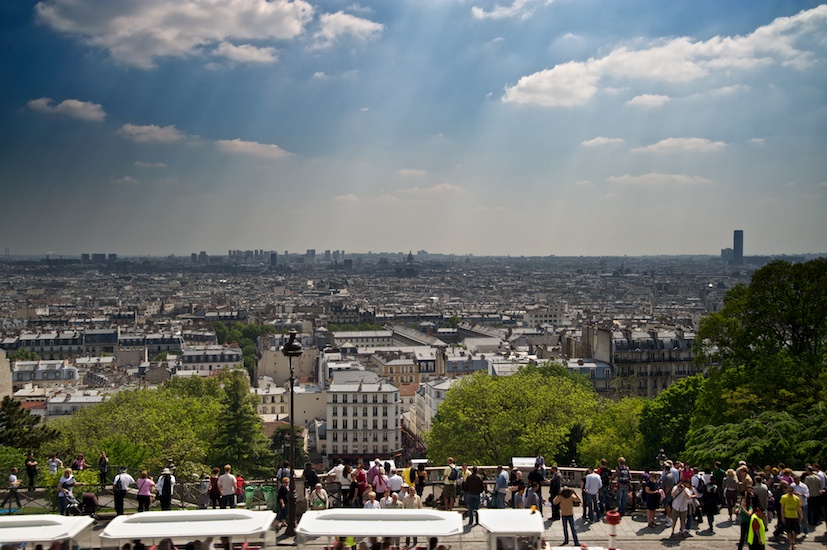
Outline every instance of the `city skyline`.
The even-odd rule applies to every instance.
[[[0,57],[4,91],[0,96],[0,191],[3,197],[0,248],[16,255],[116,253],[120,256],[226,254],[227,249],[303,250],[320,247],[358,252],[426,250],[432,253],[489,256],[594,256],[717,255],[732,244],[733,229],[745,231],[744,256],[826,252],[827,212],[827,5],[811,1],[658,2],[654,0],[397,1],[357,3],[249,0],[105,2],[98,0],[9,1],[0,5],[0,27],[5,44]]]

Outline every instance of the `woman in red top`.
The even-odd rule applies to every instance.
[[[357,486],[357,494],[352,497],[356,505],[360,507],[362,506],[362,497],[367,485],[367,476],[364,470],[364,465],[360,462],[357,466],[357,469],[351,474],[352,480],[356,482]]]
[[[209,494],[210,502],[213,509],[217,509],[220,501],[221,493],[218,484],[218,482],[220,471],[219,467],[214,467],[211,474],[209,479],[210,483]]]

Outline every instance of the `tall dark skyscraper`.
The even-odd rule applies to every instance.
[[[743,262],[743,230],[734,230],[733,257],[733,264],[737,265],[741,265]]]

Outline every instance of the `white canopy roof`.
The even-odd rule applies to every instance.
[[[144,512],[139,514],[118,516],[112,519],[100,535],[100,539],[118,541],[140,539],[147,540],[151,539],[158,540],[166,538],[204,538],[212,536],[224,536],[232,538],[239,538],[260,536],[266,533],[275,520],[275,514],[269,511],[256,511],[241,509],[207,510]]]
[[[387,509],[379,510],[338,508],[321,511],[309,511],[304,513],[296,529],[297,534],[311,537],[330,536],[375,536],[379,537],[394,536],[426,536],[443,537],[463,534],[462,515],[456,512],[421,509]]]
[[[75,538],[95,521],[89,516],[34,515],[23,515],[21,516],[12,516],[0,518],[0,543],[38,542],[42,543],[58,541]]]
[[[495,534],[533,535],[543,536],[545,529],[542,516],[539,512],[533,513],[529,510],[523,509],[478,509],[479,519],[479,524],[490,533]]]

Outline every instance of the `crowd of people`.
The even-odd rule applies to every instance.
[[[768,538],[787,541],[788,548],[794,549],[797,541],[808,536],[811,530],[822,523],[827,524],[827,479],[819,464],[810,464],[799,474],[782,464],[760,468],[743,462],[726,469],[717,461],[712,467],[698,469],[686,462],[664,460],[662,470],[633,473],[622,456],[613,470],[603,458],[598,467],[588,467],[580,482],[581,496],[571,489],[556,466],[546,467],[544,458],[538,454],[533,468],[525,477],[523,469],[498,466],[488,474],[476,466],[458,465],[449,457],[446,466],[436,471],[436,479],[431,481],[423,463],[414,468],[410,461],[401,472],[377,458],[368,470],[361,462],[354,469],[340,462],[326,474],[340,489],[339,494],[326,495],[325,508],[338,501],[341,505],[378,509],[423,506],[423,491],[427,482],[441,486],[440,502],[426,502],[451,511],[458,504],[465,507],[469,524],[478,523],[477,510],[483,506],[494,508],[532,508],[543,515],[545,506],[551,508],[550,521],[563,521],[564,543],[579,544],[575,527],[575,509],[582,505],[581,522],[586,523],[603,521],[610,510],[626,516],[630,501],[646,507],[647,528],[666,527],[671,538],[688,538],[693,525],[701,526],[706,521],[708,534],[713,536],[718,515],[725,511],[729,525],[739,524],[741,534],[738,549],[762,550]],[[321,509],[320,502],[310,509]],[[435,498],[436,490],[427,499]]]

